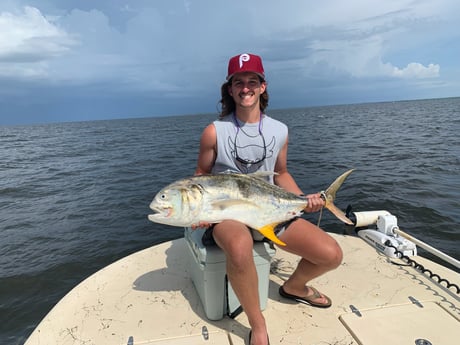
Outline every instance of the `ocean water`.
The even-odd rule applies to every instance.
[[[124,256],[155,244],[182,236],[182,229],[152,223],[147,220],[149,202],[160,188],[172,181],[194,174],[201,130],[217,116],[215,114],[5,127],[0,128],[0,344],[22,344],[53,305],[77,284],[98,270]],[[289,170],[305,193],[324,190],[339,174],[351,168],[356,168],[337,195],[337,205],[344,210],[350,203],[356,211],[385,209],[397,215],[400,229],[460,260],[460,98],[441,99],[318,107],[300,109],[268,110],[269,115],[285,122],[290,127]],[[345,228],[326,211],[320,225],[327,231],[342,233]],[[305,216],[314,222],[318,222],[318,213]]]

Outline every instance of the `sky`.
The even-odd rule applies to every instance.
[[[253,0],[249,1],[203,0],[2,0],[0,4],[0,125],[24,124],[209,113],[217,113],[221,85],[225,81],[228,58],[241,53],[261,54],[264,62],[270,98],[268,110],[326,105],[450,97],[460,96],[460,31],[458,25],[460,0],[325,0]]]

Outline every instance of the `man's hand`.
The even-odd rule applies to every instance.
[[[211,223],[205,222],[199,222],[199,223],[191,225],[192,230],[195,230],[199,228],[207,228],[211,226]]]
[[[309,213],[312,212],[316,212],[320,210],[324,207],[325,203],[325,201],[321,198],[321,194],[320,193],[316,193],[314,194],[310,194],[305,196],[305,197],[308,201],[308,205],[305,207],[304,211]]]

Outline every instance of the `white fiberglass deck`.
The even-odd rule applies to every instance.
[[[460,306],[459,295],[437,284],[411,267],[394,265],[359,238],[333,234],[344,250],[344,260],[339,268],[315,280],[311,284],[332,298],[333,306],[328,309],[319,309],[291,302],[278,295],[278,288],[289,275],[296,263],[297,258],[278,249],[272,262],[267,307],[264,312],[269,328],[271,344],[348,344],[378,345],[383,344],[415,344],[416,339],[426,339],[434,345],[458,345],[460,337]],[[185,256],[186,244],[183,238],[149,248],[122,259],[98,272],[80,284],[52,309],[27,341],[25,345],[106,344],[134,345],[139,344],[232,344],[236,345],[245,344],[249,330],[244,312],[234,320],[227,318],[217,321],[207,320],[188,272]],[[415,260],[452,283],[460,284],[459,274],[417,256]],[[202,335],[204,327],[208,334],[208,340]]]

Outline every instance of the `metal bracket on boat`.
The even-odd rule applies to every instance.
[[[202,329],[202,335],[204,339],[205,340],[209,340],[209,334],[208,330],[206,326],[203,326]]]
[[[423,304],[418,300],[412,296],[410,296],[408,297],[411,302],[417,306],[421,308],[424,308]]]
[[[351,305],[349,306],[352,312],[359,317],[362,317],[362,315],[358,308],[357,308],[353,305]]]

